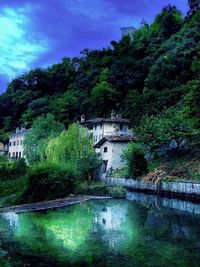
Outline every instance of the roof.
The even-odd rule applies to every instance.
[[[136,138],[132,136],[128,135],[117,135],[113,136],[105,136],[96,144],[95,144],[94,148],[100,148],[103,144],[104,143],[107,141],[110,142],[117,142],[115,143],[119,142],[121,143],[122,142],[129,142],[133,141],[132,142],[136,140]]]
[[[125,123],[129,124],[130,123],[129,119],[115,118],[114,119],[108,118],[94,118],[96,119],[91,119],[81,122],[81,125],[91,126],[96,124],[105,123],[103,122],[116,123]]]
[[[17,132],[18,133],[14,133],[8,138],[13,138],[19,136],[24,135],[31,131],[31,129],[25,129],[25,130]]]

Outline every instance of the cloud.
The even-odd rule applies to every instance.
[[[38,36],[36,36],[32,30],[30,15],[34,8],[30,5],[24,5],[26,6],[15,8],[7,7],[3,7],[0,12],[0,34],[1,38],[0,47],[0,67],[1,75],[5,75],[8,79],[12,79],[17,75],[21,73],[30,69],[33,62],[43,53],[48,50],[48,43],[43,40],[38,40]]]

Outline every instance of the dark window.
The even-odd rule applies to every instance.
[[[102,129],[102,124],[100,124],[100,129]]]
[[[13,143],[13,146],[17,145],[16,144],[15,140]]]
[[[106,173],[107,169],[107,167],[108,161],[103,161],[102,166],[102,173]]]
[[[108,149],[107,147],[104,147],[104,153],[107,153]]]
[[[20,145],[24,144],[23,143],[22,139],[21,141],[20,139]]]
[[[19,152],[19,158],[21,158],[21,152]]]
[[[16,159],[18,159],[18,152],[16,152]]]
[[[120,124],[120,131],[123,131],[123,124]]]
[[[17,145],[19,145],[19,139],[17,142]]]
[[[10,142],[10,146],[12,146],[12,142]]]
[[[93,127],[91,126],[90,125],[89,130],[93,130]]]

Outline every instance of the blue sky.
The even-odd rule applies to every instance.
[[[161,11],[162,7],[169,3],[175,4],[185,15],[188,9],[187,0],[104,0],[1,0],[0,5],[0,36],[1,40],[0,45],[0,92],[5,91],[7,83],[15,77],[35,67],[44,67],[59,62],[64,56],[78,56],[80,51],[86,48],[92,49],[97,48],[107,47],[111,40],[120,40],[120,27],[131,26],[139,27],[142,18],[151,23],[156,15]]]

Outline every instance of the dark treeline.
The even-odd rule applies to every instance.
[[[91,117],[98,116],[107,116],[113,108],[131,120],[133,126],[138,125],[144,115],[155,115],[161,113],[164,109],[183,104],[188,117],[196,120],[197,126],[199,121],[199,105],[194,106],[198,99],[199,92],[200,66],[200,20],[199,1],[189,1],[191,7],[187,17],[183,18],[181,12],[174,6],[167,6],[157,15],[153,24],[149,26],[144,20],[141,26],[131,37],[125,36],[118,42],[112,41],[110,47],[102,50],[82,50],[80,58],[64,58],[62,62],[51,66],[45,69],[37,68],[11,81],[5,93],[0,96],[0,139],[5,140],[8,133],[20,124],[25,123],[30,126],[35,118],[42,114],[52,113],[56,119],[67,126],[70,122],[78,120],[81,114]],[[192,114],[188,108],[194,102]]]

